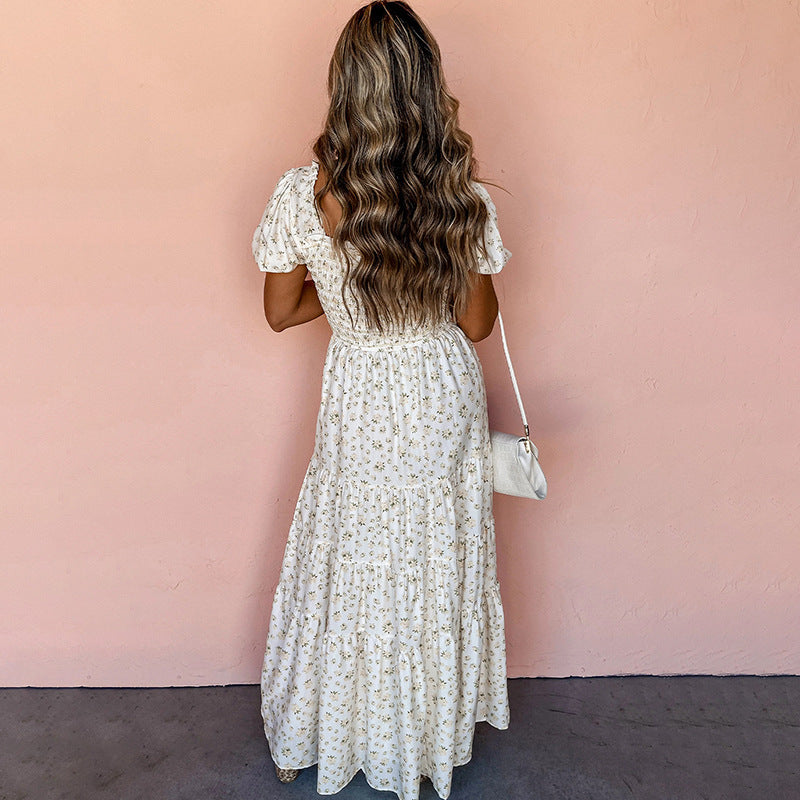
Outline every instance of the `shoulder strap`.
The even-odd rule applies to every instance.
[[[521,416],[526,438],[529,437],[529,429],[527,419],[510,356],[501,312],[498,308],[498,314],[497,316],[499,324],[504,352]]]

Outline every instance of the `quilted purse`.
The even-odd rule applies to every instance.
[[[547,492],[547,483],[538,459],[538,449],[531,440],[526,416],[508,349],[502,317],[498,309],[498,318],[504,352],[523,423],[524,435],[520,437],[516,435],[492,430],[490,436],[493,470],[493,488],[495,492],[534,499],[545,499]]]

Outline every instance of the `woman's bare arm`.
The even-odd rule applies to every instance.
[[[264,294],[264,308],[266,319],[272,330],[279,332],[315,319],[324,313],[318,297],[314,282],[306,278],[308,271],[304,264],[287,273],[265,273]]]
[[[479,341],[489,336],[493,328],[498,309],[498,304],[492,281],[492,275],[472,272],[470,276],[472,280],[472,286],[467,308],[461,317],[456,320],[458,324],[471,341]]]

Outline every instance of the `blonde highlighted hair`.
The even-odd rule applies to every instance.
[[[406,2],[371,2],[356,11],[341,32],[330,61],[328,77],[329,108],[323,130],[312,149],[327,178],[313,198],[323,219],[322,199],[328,192],[341,204],[342,216],[332,235],[334,250],[344,259],[346,267],[343,302],[347,285],[360,301],[368,326],[380,329],[438,323],[462,315],[469,293],[472,271],[477,269],[478,249],[486,255],[485,230],[487,207],[470,182],[476,179],[477,166],[471,137],[458,126],[459,101],[447,89],[438,45],[427,27]],[[352,259],[345,242],[355,247],[361,258]]]

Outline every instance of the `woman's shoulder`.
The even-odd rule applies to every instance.
[[[297,186],[301,180],[310,177],[313,167],[313,165],[298,165],[290,167],[281,174],[277,183],[285,186]]]
[[[492,198],[490,193],[485,184],[478,180],[471,180],[470,182],[472,187],[481,197],[485,201],[491,202]]]
[[[285,192],[292,197],[292,202],[295,207],[302,210],[307,210],[308,202],[313,196],[316,174],[315,163],[296,165],[288,168],[281,176],[278,182],[279,186],[282,186]]]

